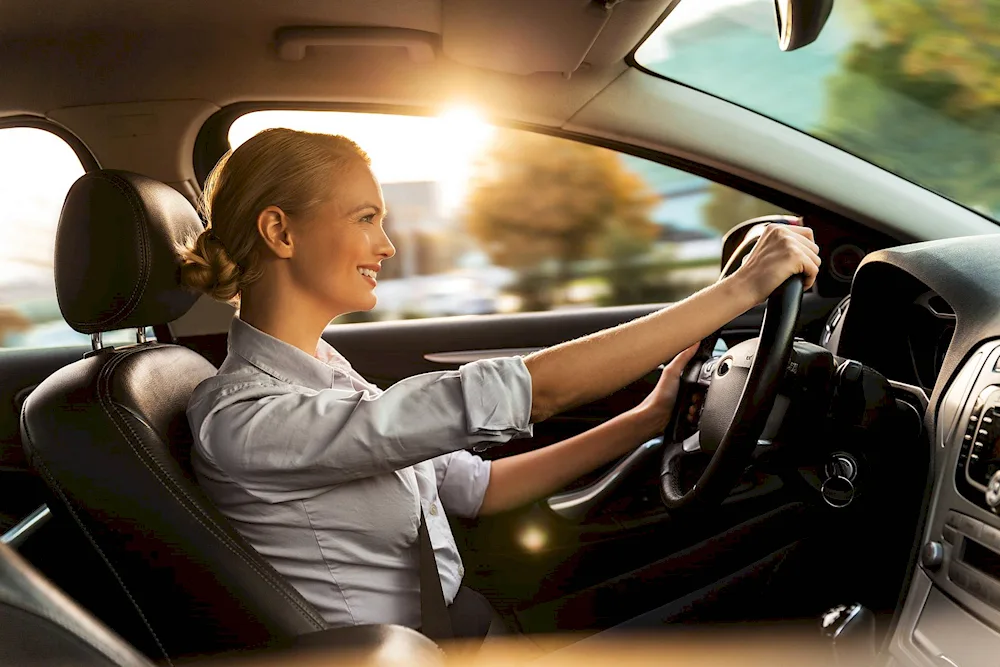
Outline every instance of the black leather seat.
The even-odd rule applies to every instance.
[[[27,397],[20,420],[26,455],[58,500],[52,512],[75,521],[111,569],[152,639],[149,655],[157,659],[284,644],[299,636],[324,631],[316,641],[330,646],[342,640],[362,649],[402,641],[415,650],[437,652],[436,645],[412,630],[390,626],[330,631],[319,613],[253,550],[207,500],[195,481],[190,464],[191,437],[184,410],[194,387],[217,371],[203,357],[181,346],[144,342],[118,349],[100,348],[48,377]],[[186,313],[197,297],[180,286],[175,243],[202,230],[200,219],[189,202],[169,186],[133,173],[107,170],[86,174],[70,188],[57,229],[55,259],[57,292],[61,311],[72,328],[87,334],[164,324]]]
[[[54,587],[8,546],[0,543],[0,664],[24,667],[59,665],[72,665],[82,667],[153,667],[151,662]]]

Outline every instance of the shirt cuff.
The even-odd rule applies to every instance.
[[[477,438],[482,442],[496,444],[515,438],[531,437],[534,432],[530,423],[531,403],[531,376],[520,356],[478,360],[462,366],[460,372],[463,396],[466,408],[468,434]]]
[[[476,517],[483,503],[490,479],[491,471],[491,463],[462,449],[444,457],[446,468],[438,487],[438,494],[447,512],[453,515],[468,518]]]

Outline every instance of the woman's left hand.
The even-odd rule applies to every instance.
[[[663,370],[657,384],[653,390],[635,410],[650,422],[651,435],[656,435],[662,433],[670,421],[678,394],[680,379],[684,370],[698,349],[699,344],[695,344],[679,353]]]

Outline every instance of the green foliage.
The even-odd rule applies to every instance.
[[[847,55],[841,71],[828,81],[828,107],[820,136],[891,171],[956,200],[981,209],[1000,211],[1000,0],[863,0],[882,40],[856,43]]]
[[[640,177],[625,168],[616,152],[562,139],[520,131],[500,131],[474,175],[465,222],[467,230],[495,264],[519,271],[519,292],[526,301],[526,309],[541,309],[551,304],[553,291],[570,280],[572,263],[583,259],[601,257],[620,264],[648,249],[659,231],[649,214],[657,198]],[[625,291],[631,278],[624,269],[610,276],[613,292]],[[545,265],[554,264],[552,272]]]

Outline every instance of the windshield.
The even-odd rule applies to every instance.
[[[1000,0],[836,0],[829,22],[816,42],[791,53],[778,50],[773,0],[682,0],[636,52],[636,62],[656,73],[756,111],[844,149],[887,170],[992,217],[1000,212]]]

